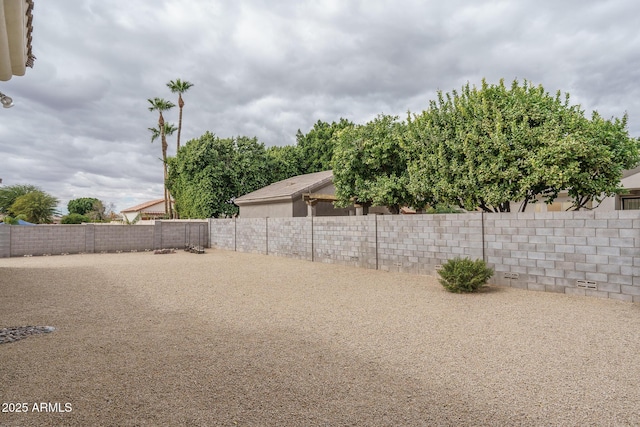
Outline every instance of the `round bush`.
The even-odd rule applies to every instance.
[[[487,283],[487,281],[493,274],[493,270],[487,267],[483,260],[477,260],[473,261],[468,258],[461,258],[457,257],[446,262],[438,272],[440,276],[440,282],[444,288],[451,292],[458,293],[468,293],[475,292]]]
[[[61,222],[63,224],[80,224],[84,222],[88,222],[90,221],[88,217],[76,213],[72,213],[70,214],[62,217]]]

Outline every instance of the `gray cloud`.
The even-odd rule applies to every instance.
[[[630,0],[605,1],[420,1],[340,1],[296,2],[174,0],[154,1],[60,0],[35,2],[33,44],[37,62],[25,75],[0,84],[0,90],[14,98],[15,108],[0,111],[0,174],[5,184],[34,183],[65,202],[75,197],[96,197],[115,204],[118,210],[162,195],[162,170],[159,143],[151,144],[147,128],[157,125],[157,114],[148,111],[147,99],[158,96],[177,102],[165,85],[178,77],[196,85],[185,95],[183,142],[211,131],[222,137],[240,135],[255,136],[267,145],[294,144],[296,130],[308,131],[317,120],[333,121],[343,117],[361,123],[383,113],[405,116],[408,110],[419,113],[438,90],[458,89],[467,82],[478,85],[484,76],[491,82],[525,78],[551,91],[566,91],[589,112],[595,108],[608,118],[628,112],[631,135],[640,136],[640,54],[640,38],[635,27],[640,5]],[[168,121],[177,122],[177,109],[164,115]],[[170,154],[176,149],[172,140]]]

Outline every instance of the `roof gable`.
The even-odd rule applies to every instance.
[[[270,202],[281,202],[290,201],[305,193],[314,192],[332,183],[333,181],[333,174],[331,170],[296,176],[269,185],[253,192],[247,194],[235,199],[235,204],[240,206],[244,204],[248,204]]]
[[[145,210],[146,209],[153,207],[157,205],[162,205],[161,210],[164,211],[164,199],[157,199],[155,200],[149,201],[123,210],[121,211],[122,213],[133,212],[141,212]]]

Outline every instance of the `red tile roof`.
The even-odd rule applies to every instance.
[[[125,213],[126,212],[140,212],[145,209],[155,205],[157,204],[164,203],[164,199],[158,199],[150,201],[122,210],[121,212]],[[164,212],[161,213],[164,214]]]

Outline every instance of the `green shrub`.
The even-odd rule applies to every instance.
[[[62,217],[61,219],[61,223],[64,224],[80,224],[84,222],[90,222],[90,219],[86,216],[75,213],[70,214]]]
[[[425,213],[430,214],[438,214],[457,213],[463,213],[463,210],[460,209],[455,207],[449,206],[439,206],[435,207],[431,207],[426,210]]]
[[[16,225],[18,224],[18,220],[19,219],[8,216],[5,216],[3,220],[4,223],[7,224],[12,225]]]
[[[486,284],[488,279],[493,275],[493,270],[487,267],[483,260],[477,260],[473,261],[468,258],[461,258],[457,257],[442,265],[442,269],[438,272],[440,276],[440,282],[444,288],[451,292],[458,293],[466,293],[475,292],[480,288]]]

